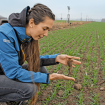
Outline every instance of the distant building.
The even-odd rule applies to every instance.
[[[104,17],[101,21],[101,22],[105,22],[105,18]]]

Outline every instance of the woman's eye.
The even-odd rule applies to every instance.
[[[45,31],[47,29],[42,29]]]

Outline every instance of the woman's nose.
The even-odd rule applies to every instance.
[[[45,31],[44,36],[47,36],[48,34],[48,30],[46,30],[46,33]]]

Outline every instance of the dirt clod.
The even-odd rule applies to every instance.
[[[67,63],[69,67],[68,71],[69,70],[68,76],[70,76],[72,69],[72,64],[73,60],[70,58],[69,57]]]
[[[59,96],[63,96],[63,91],[61,90],[59,90],[58,94]]]
[[[74,84],[74,89],[79,90],[82,88],[81,84]]]
[[[105,89],[103,86],[102,88],[101,86],[100,91],[104,91]]]

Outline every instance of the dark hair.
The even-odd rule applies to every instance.
[[[39,3],[35,5],[34,4],[33,8],[30,8],[32,9],[28,11],[28,15],[26,21],[27,19],[27,25],[29,21],[29,20],[33,18],[34,20],[34,22],[36,25],[39,24],[39,23],[44,21],[45,17],[49,17],[50,19],[55,20],[55,16],[49,8],[45,5]]]
[[[23,48],[24,51],[26,56],[25,60],[28,62],[28,70],[36,72],[38,72],[40,67],[40,54],[38,40],[36,40],[32,39],[30,43],[29,43],[25,46]],[[39,24],[39,23],[44,21],[45,17],[49,17],[50,19],[55,20],[55,16],[50,9],[46,6],[42,4],[38,4],[40,3],[37,4],[33,6],[35,7],[31,8],[32,9],[28,11],[27,17],[26,21],[27,19],[27,25],[29,22],[29,20],[33,18],[34,20],[34,22],[36,25]],[[31,101],[30,105],[34,105],[37,99],[38,92],[39,88],[39,84],[37,82],[36,86],[37,84],[37,93],[35,95],[31,100]],[[24,50],[27,49],[27,51]]]

